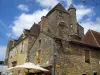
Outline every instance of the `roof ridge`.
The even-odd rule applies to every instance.
[[[99,42],[98,44],[97,40],[94,35],[91,29],[90,31],[97,45],[100,47]]]
[[[58,10],[62,11],[67,13],[67,11],[61,3],[59,3],[53,7],[47,14],[46,17],[52,13],[53,11]]]
[[[92,31],[100,34],[100,32],[90,29],[88,29]]]

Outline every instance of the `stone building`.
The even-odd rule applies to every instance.
[[[47,15],[42,17],[40,22],[38,24],[34,24],[31,28],[30,30],[25,30],[23,35],[14,43],[14,47],[12,44],[12,47],[7,49],[8,65],[11,67],[15,61],[17,65],[28,61],[39,65],[46,68],[50,70],[50,72],[51,74],[54,68],[56,72],[56,75],[99,75],[100,73],[100,54],[99,56],[100,50],[100,46],[96,43],[100,41],[99,40],[98,35],[100,38],[100,33],[94,31],[94,33],[89,32],[88,31],[86,35],[84,35],[84,28],[80,25],[77,22],[76,15],[76,11],[75,7],[71,4],[67,11],[59,2],[53,9],[49,11]],[[14,60],[15,55],[18,58],[18,59]],[[92,43],[91,44],[91,40],[94,42]],[[95,38],[94,38],[96,35],[97,39]],[[90,36],[94,36],[92,37],[88,37]],[[20,59],[18,57],[19,55]],[[19,50],[16,49],[18,48]],[[90,40],[90,38],[92,39]],[[95,46],[94,44],[95,42]],[[98,34],[95,34],[96,33]],[[12,54],[14,55],[11,55]],[[24,56],[21,56],[22,55]]]
[[[40,29],[39,25],[38,25],[34,23],[32,27],[31,26],[30,30],[24,29],[23,34],[17,39],[19,40],[15,40],[9,39],[7,48],[6,53],[6,63],[8,66],[9,67],[15,66],[21,64],[26,63],[24,62],[28,61],[28,58],[26,58],[30,55],[28,55],[28,51],[30,50],[34,43],[40,32],[41,31],[37,31],[40,30]]]

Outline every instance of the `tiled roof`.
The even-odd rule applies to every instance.
[[[95,40],[100,48],[100,33],[92,30],[90,31],[93,33],[94,37],[96,40]]]
[[[88,44],[82,41],[74,40],[70,40],[69,42],[73,44],[75,44],[85,47],[87,47],[100,50],[100,47]]]
[[[76,9],[73,5],[72,3],[69,7],[69,9]]]
[[[91,45],[100,47],[100,33],[92,30],[88,30],[88,33],[87,31],[86,36],[85,34],[82,40],[84,42]]]
[[[82,41],[70,39],[71,40],[63,40],[65,39],[62,40],[61,38],[53,37],[55,40],[60,40],[69,42],[70,44],[79,45],[83,47],[86,47],[95,49],[100,50],[100,47],[89,44]]]

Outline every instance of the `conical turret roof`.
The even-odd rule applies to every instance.
[[[69,7],[69,9],[76,9],[73,5],[72,3]]]

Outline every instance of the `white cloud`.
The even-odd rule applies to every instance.
[[[31,14],[27,14],[23,13],[17,18],[13,21],[14,26],[12,26],[12,30],[14,35],[16,36],[20,36],[20,33],[21,35],[24,29],[28,29],[32,26],[34,22],[38,23],[41,19],[41,17],[46,15],[49,10],[47,9],[42,9],[44,10],[39,10],[34,12]]]
[[[96,18],[96,20],[94,21],[92,20],[95,14],[93,7],[91,8],[81,5],[73,5],[75,6],[77,10],[76,9],[77,20],[80,24],[81,25],[84,27],[84,33],[85,33],[90,29],[97,31],[99,31],[100,33],[100,18]]]
[[[6,47],[7,46],[0,46],[0,60],[4,60],[5,59]]]
[[[29,10],[28,6],[23,4],[20,4],[16,7],[19,9],[23,11],[24,11],[28,12]]]
[[[93,13],[93,8],[89,8],[82,5],[75,5],[76,9],[77,9],[76,12],[78,23],[80,21],[86,16],[90,18],[92,14],[93,17],[94,13],[93,15],[94,11]]]
[[[44,7],[48,7],[52,8],[53,7],[58,3],[60,2],[61,4],[63,2],[67,4],[67,6],[68,6],[74,2],[71,0],[35,0],[40,3],[40,5]]]
[[[53,7],[60,1],[56,0],[35,0],[40,3],[41,6],[46,7]]]
[[[63,2],[67,4],[67,7],[71,5],[69,4],[73,4],[73,0],[59,0],[57,1]]]
[[[67,0],[67,6],[68,6],[73,3],[72,0]]]
[[[100,18],[96,18],[96,20],[94,21],[92,21],[89,19],[82,21],[80,24],[84,27],[85,33],[90,29],[100,32]]]
[[[29,29],[35,21],[37,24],[41,19],[42,16],[48,14],[46,13],[50,10],[46,9],[42,9],[44,10],[39,10],[32,13],[33,14],[28,14],[22,13],[18,18],[17,16],[13,22],[14,27],[13,25],[12,28],[12,30],[14,35],[18,37],[18,35],[19,37],[21,33],[22,35],[23,29]],[[98,29],[98,25],[99,26],[97,22],[99,21],[92,22],[91,19],[93,18],[94,12],[93,8],[85,7],[87,6],[82,5],[78,4],[80,5],[74,5],[77,10],[76,13],[77,17],[77,21],[85,28],[85,32],[90,28],[95,30],[100,30],[100,29]],[[59,2],[64,2],[68,5],[66,7],[67,9],[72,2],[73,4],[72,0],[35,0],[40,3],[41,6],[45,7],[49,8],[48,7],[52,8],[54,6]],[[90,21],[88,20],[86,19],[90,19]],[[85,16],[86,20],[84,18]],[[91,25],[92,24],[94,25]]]
[[[80,5],[75,5],[74,3],[74,5],[76,9],[76,15],[78,23],[80,23],[80,26],[81,24],[84,28],[84,33],[88,32],[86,31],[90,29],[95,30],[100,32],[100,24],[99,26],[100,22],[100,18],[97,18],[96,21],[92,21],[92,19],[95,15],[95,13],[93,7],[90,7],[90,8],[83,5],[78,4]],[[66,10],[68,7],[67,5]]]

